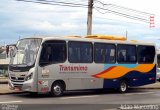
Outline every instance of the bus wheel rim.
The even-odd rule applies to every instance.
[[[124,91],[126,90],[126,83],[124,82],[122,82],[121,86],[121,90]]]
[[[60,86],[57,85],[53,88],[54,90],[55,95],[57,95],[61,94],[62,91]]]

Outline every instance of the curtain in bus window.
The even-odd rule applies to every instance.
[[[69,61],[72,63],[88,63],[92,62],[92,44],[87,42],[76,42],[70,41],[68,44],[69,51],[68,55],[69,53],[68,57],[69,55]]]
[[[111,44],[97,43],[95,43],[94,48],[95,51],[94,52],[95,58],[94,59],[96,63],[114,63],[115,61],[115,46]]]
[[[123,45],[119,44],[117,47],[117,61],[121,63],[135,63],[136,61],[136,46],[132,45]]]

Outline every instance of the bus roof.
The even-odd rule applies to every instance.
[[[132,44],[147,45],[155,45],[154,43],[143,41],[129,40],[131,41],[127,40],[124,40],[124,38],[119,38],[121,37],[117,38],[119,39],[113,38],[113,40],[109,39],[111,38],[107,39],[104,37],[106,36],[99,37],[101,38],[88,37],[74,36],[35,36],[31,37],[23,38],[24,39],[33,38],[37,38],[44,39],[41,41],[52,40],[63,40],[78,41],[83,41],[90,42],[88,41],[94,42],[98,42],[109,43],[113,43],[128,44]]]
[[[98,39],[111,40],[120,40],[124,41],[127,40],[126,37],[119,36],[107,35],[88,35],[84,38],[91,38]]]

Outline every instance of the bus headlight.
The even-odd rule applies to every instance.
[[[29,74],[27,77],[26,75],[25,81],[32,79],[33,75],[33,73]]]

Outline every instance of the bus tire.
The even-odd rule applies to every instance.
[[[62,83],[58,81],[58,82],[53,83],[51,89],[51,95],[57,97],[62,96],[64,92],[64,87],[63,83]]]
[[[120,93],[126,93],[128,90],[128,84],[126,80],[122,80],[120,83],[119,90]]]

